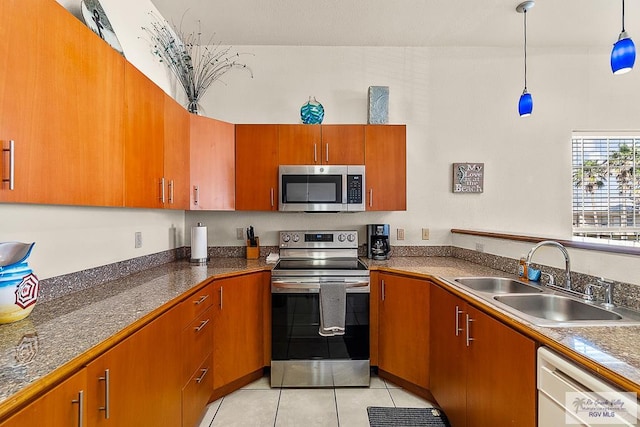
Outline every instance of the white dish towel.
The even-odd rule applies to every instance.
[[[344,335],[345,331],[346,303],[346,284],[343,282],[325,282],[320,285],[319,300],[320,322],[319,334],[322,336],[327,336]]]

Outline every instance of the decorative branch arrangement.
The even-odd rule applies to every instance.
[[[201,31],[185,34],[179,29],[174,29],[164,20],[150,13],[153,19],[150,28],[142,27],[149,35],[154,54],[167,66],[176,77],[187,97],[189,112],[197,114],[199,101],[210,85],[232,69],[237,68],[247,70],[253,78],[253,74],[246,64],[238,62],[240,53],[231,53],[231,47],[221,47],[220,43],[215,43],[212,36],[207,44],[201,44]]]

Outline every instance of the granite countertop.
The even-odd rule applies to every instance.
[[[171,262],[157,267],[37,305],[28,317],[15,323],[0,325],[0,405],[11,396],[109,338],[169,302],[181,296],[212,276],[223,276],[237,273],[263,270],[270,267],[262,260],[247,260],[243,258],[217,258],[211,260],[207,266],[195,266],[186,261]]]
[[[247,260],[243,258],[213,258],[207,266],[194,266],[185,261],[176,261],[37,305],[29,317],[16,323],[0,325],[0,407],[10,397],[101,343],[166,304],[180,297],[207,279],[271,268],[264,260]],[[628,380],[632,392],[640,390],[640,345],[635,341],[640,334],[640,327],[623,326],[619,327],[541,328],[504,313],[531,330]],[[504,272],[452,257],[396,257],[386,261],[366,261],[372,269],[384,269],[426,277],[445,278],[460,276],[505,276]],[[468,292],[469,299],[475,299],[480,304],[486,303]]]

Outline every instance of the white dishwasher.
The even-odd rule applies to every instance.
[[[637,398],[634,393],[627,393],[571,362],[545,347],[540,347],[538,351],[538,376],[537,380],[538,396],[538,427],[553,427],[566,425],[599,426],[604,425],[635,426],[637,421]],[[596,401],[601,405],[595,405]]]

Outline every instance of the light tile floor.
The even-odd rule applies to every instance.
[[[199,427],[235,426],[306,427],[318,426],[327,427],[369,427],[367,412],[367,406],[406,407],[433,407],[431,403],[410,393],[403,389],[376,376],[372,376],[370,386],[366,388],[320,388],[314,389],[270,388],[269,377],[265,377],[208,405]]]

